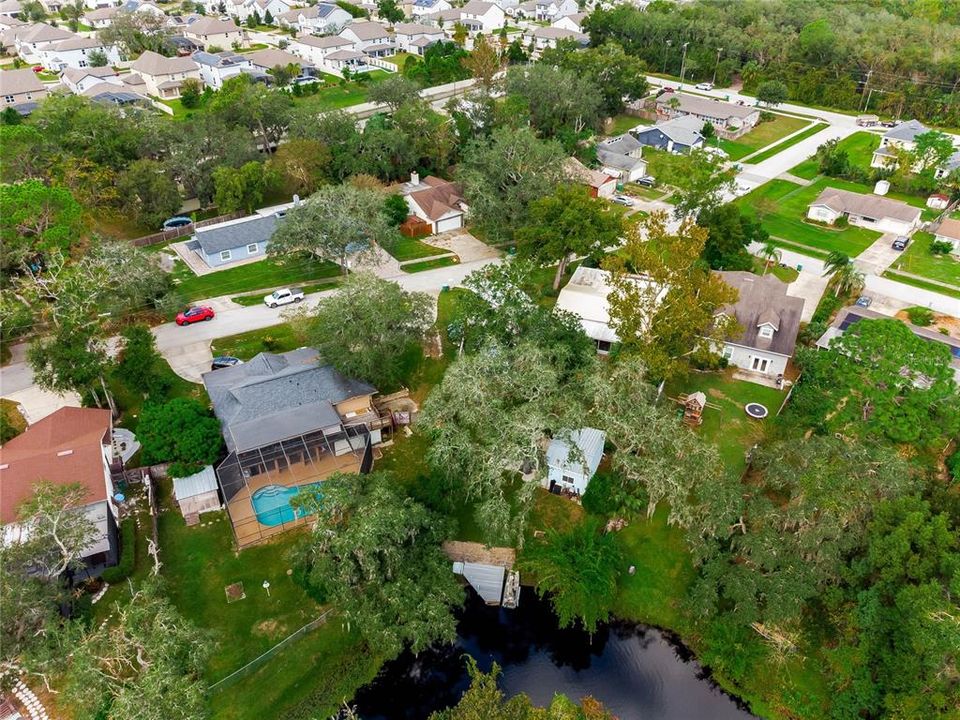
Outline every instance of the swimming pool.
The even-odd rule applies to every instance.
[[[294,487],[286,487],[278,485],[268,485],[256,491],[251,498],[251,503],[258,521],[262,524],[270,527],[291,522],[305,515],[304,510],[296,510],[290,505],[290,501],[300,493],[301,489],[320,485],[320,483],[311,483],[306,485]]]

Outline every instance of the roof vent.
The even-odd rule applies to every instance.
[[[7,463],[2,463],[4,464],[0,464],[0,470],[4,470],[9,468],[9,464]]]
[[[71,449],[67,449],[69,450],[64,450],[57,453],[57,456],[60,457],[72,455],[74,451]]]

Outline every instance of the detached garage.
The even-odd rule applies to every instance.
[[[196,474],[180,478],[173,478],[174,490],[174,496],[180,510],[188,525],[194,524],[199,521],[199,515],[205,512],[220,510],[222,506],[219,495],[217,479],[213,467],[208,465]]]

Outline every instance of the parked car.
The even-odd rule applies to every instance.
[[[902,251],[906,249],[910,241],[908,237],[904,236],[899,236],[892,242],[892,248],[898,251]]]
[[[35,73],[40,73],[44,71],[44,67],[41,65],[37,65],[32,67],[32,71]]]
[[[162,230],[169,230],[189,225],[193,222],[191,218],[183,216],[177,216],[168,219],[163,223]]]
[[[886,128],[891,128],[895,127],[898,123],[891,121],[883,121],[879,123],[880,126]]]
[[[238,358],[231,356],[218,356],[213,358],[211,365],[211,370],[215,370],[230,367],[244,363]]]
[[[858,306],[865,308],[869,308],[872,303],[872,298],[865,296],[860,296],[857,300],[855,304]]]
[[[652,176],[645,176],[638,178],[635,182],[639,185],[649,188],[653,188],[656,187],[656,179]]]
[[[177,315],[176,322],[180,327],[202,321],[212,320],[215,316],[214,310],[207,306],[199,306],[195,307],[190,307],[186,308]]]
[[[622,195],[615,195],[612,199],[613,203],[628,207],[634,206],[634,201],[630,198],[626,196]]]
[[[264,297],[264,302],[268,307],[275,308],[279,306],[294,303],[298,303],[303,300],[304,294],[302,290],[297,288],[282,288]]]
[[[696,84],[695,88],[700,90],[709,91],[713,90],[714,85],[710,82],[704,82]]]

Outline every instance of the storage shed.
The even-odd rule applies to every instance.
[[[196,521],[201,513],[221,509],[221,504],[216,476],[213,467],[208,465],[199,472],[189,476],[173,479],[174,487],[174,496],[182,514],[190,525],[190,520]]]
[[[548,473],[544,482],[546,487],[551,490],[557,487],[567,490],[572,490],[581,495],[585,492],[590,481],[602,459],[606,433],[598,429],[586,427],[577,430],[560,432],[549,444],[546,452],[548,469]]]

